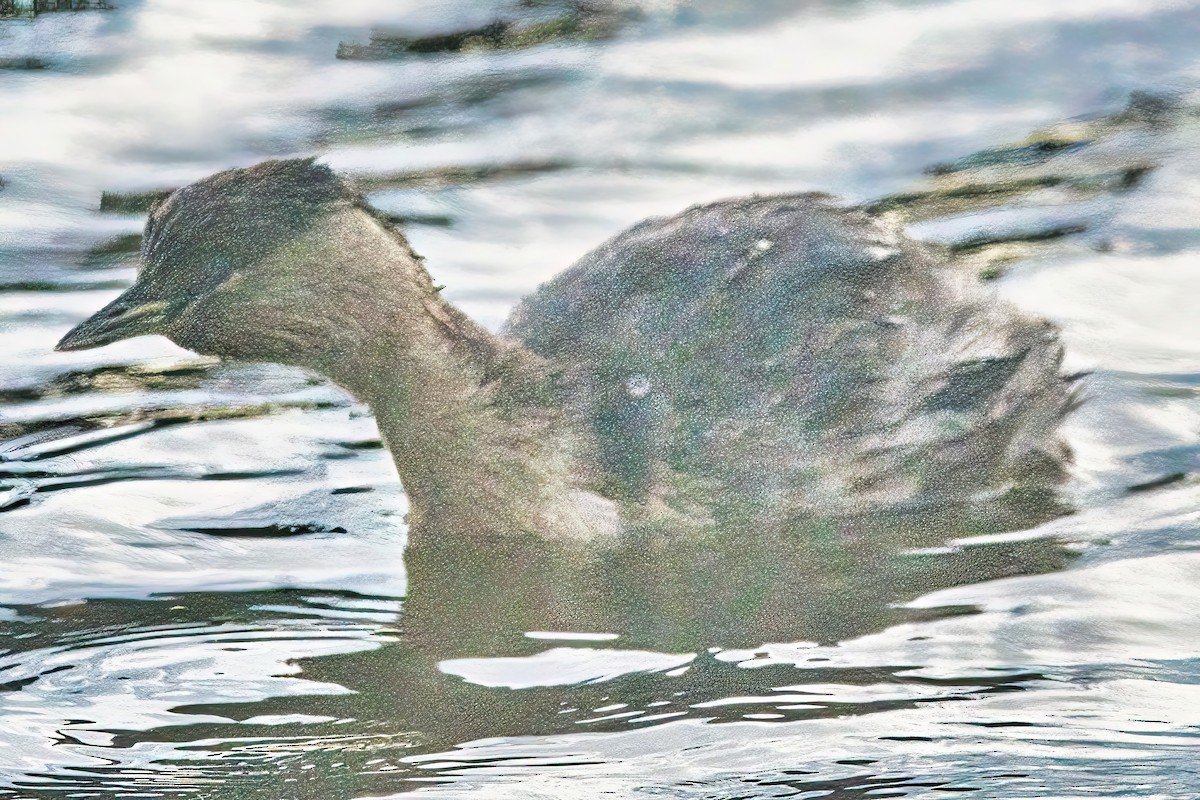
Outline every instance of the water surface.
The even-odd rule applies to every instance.
[[[1134,189],[1086,195],[1049,191],[981,213],[939,215],[912,233],[945,241],[1066,221],[1085,230],[1007,264],[995,291],[1064,327],[1069,371],[1086,371],[1083,405],[1065,429],[1077,459],[1067,496],[1077,511],[1039,526],[980,537],[947,519],[860,520],[818,527],[800,541],[749,532],[735,541],[637,540],[603,550],[519,540],[433,542],[405,556],[404,498],[367,411],[327,382],[281,367],[212,363],[153,338],[80,353],[52,353],[58,336],[133,280],[140,195],[265,158],[314,153],[362,183],[377,206],[398,217],[449,298],[494,329],[522,295],[628,224],[710,199],[754,192],[824,190],[857,203],[930,185],[924,171],[1072,118],[1115,113],[1135,90],[1189,98],[1200,75],[1200,6],[1142,0],[1074,2],[653,2],[594,31],[535,44],[337,59],[396,33],[415,37],[552,19],[558,10],[466,3],[125,0],[117,10],[0,21],[0,513],[0,796],[387,797],[420,790],[433,796],[755,798],[794,797],[1186,797],[1200,791],[1195,755],[1200,714],[1200,351],[1192,302],[1200,293],[1200,167],[1194,114],[1116,139],[1111,162],[1155,167]]]

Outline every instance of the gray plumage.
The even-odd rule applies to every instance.
[[[749,503],[789,514],[807,508],[868,507],[879,502],[923,505],[1016,489],[1043,493],[1061,479],[1068,454],[1054,432],[1070,403],[1070,391],[1057,372],[1062,353],[1055,328],[999,302],[939,250],[911,241],[863,212],[838,208],[827,195],[740,198],[693,208],[677,216],[643,222],[604,244],[522,302],[505,330],[564,371],[572,400],[593,426],[614,493],[636,497],[671,474],[729,490]]]
[[[410,497],[414,519],[470,531],[500,528],[574,535],[612,530],[617,518],[631,522],[778,524],[825,514],[872,514],[887,509],[964,509],[986,529],[1032,523],[1059,509],[1052,498],[1070,455],[1054,433],[1072,398],[1058,371],[1062,351],[1054,328],[998,301],[944,251],[909,240],[878,219],[813,194],[728,200],[639,224],[599,247],[518,306],[500,338],[483,330],[442,299],[409,244],[328,168],[306,159],[226,171],[175,192],[149,215],[138,283],[62,339],[63,350],[97,346],[131,336],[157,332],[201,353],[302,365],[328,375],[372,405]]]

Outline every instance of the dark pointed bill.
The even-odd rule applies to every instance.
[[[169,302],[157,300],[140,284],[136,284],[106,306],[71,330],[55,346],[55,351],[73,351],[100,347],[124,339],[161,332],[161,324],[167,317],[171,306]]]

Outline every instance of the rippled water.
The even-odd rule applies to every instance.
[[[928,185],[924,168],[1015,141],[1062,119],[1117,111],[1134,89],[1190,95],[1200,78],[1200,5],[1152,0],[879,2],[652,2],[600,32],[529,46],[337,60],[339,43],[370,50],[373,32],[443,33],[551,11],[482,3],[123,0],[119,9],[0,21],[0,460],[0,796],[384,797],[419,790],[440,796],[756,798],[793,797],[1190,797],[1200,793],[1200,479],[1200,322],[1200,166],[1196,114],[1118,138],[1107,160],[1155,167],[1135,188],[1084,197],[1050,192],[984,213],[942,215],[912,228],[916,235],[957,242],[986,232],[1066,222],[1087,229],[1007,266],[997,292],[1063,325],[1070,370],[1087,371],[1083,406],[1066,428],[1078,461],[1067,493],[1077,512],[1036,528],[967,539],[943,520],[902,519],[814,530],[810,540],[632,542],[599,554],[546,542],[444,540],[404,555],[404,499],[369,415],[332,385],[283,368],[201,361],[160,339],[139,339],[89,353],[52,353],[57,337],[131,281],[140,214],[114,194],[155,191],[270,156],[316,152],[363,183],[375,204],[399,217],[450,298],[494,328],[519,297],[627,224],[705,200],[742,193],[823,189],[857,202]]]

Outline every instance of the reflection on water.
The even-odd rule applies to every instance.
[[[93,783],[180,791],[219,779],[281,789],[289,778],[312,786],[310,797],[324,797],[346,780],[361,792],[398,791],[433,768],[411,757],[486,738],[627,730],[678,719],[787,721],[845,717],[1020,690],[1046,677],[1028,669],[999,668],[968,677],[911,674],[914,664],[836,665],[822,654],[824,646],[900,624],[977,613],[971,605],[908,609],[901,603],[932,590],[974,581],[1060,569],[1071,556],[1049,539],[983,541],[930,552],[912,548],[946,541],[938,520],[897,519],[871,524],[841,521],[775,536],[643,537],[585,545],[504,536],[472,542],[430,537],[408,551],[408,595],[403,602],[344,593],[307,594],[299,591],[181,593],[162,600],[99,600],[80,605],[17,607],[3,634],[13,645],[3,664],[8,718],[28,758],[43,758],[51,785],[64,789]],[[793,663],[771,658],[766,642],[793,642],[809,654]],[[75,758],[65,762],[49,744],[67,745]],[[164,767],[145,773],[129,767],[150,760]]]
[[[357,3],[127,0],[117,9],[0,22],[0,608],[0,796],[372,797],[408,792],[496,797],[891,797],[1190,796],[1196,792],[1200,621],[1196,608],[1200,445],[1198,331],[1188,298],[1198,294],[1194,75],[1200,14],[1192,2],[931,2]],[[915,235],[950,243],[1010,300],[1060,323],[1085,401],[1066,429],[1077,459],[1068,514],[1040,505],[989,536],[958,512],[807,521],[792,528],[680,535],[654,530],[590,544],[423,535],[405,555],[404,500],[370,418],[336,387],[288,369],[200,361],[155,338],[72,355],[50,352],[60,334],[131,281],[145,206],[157,193],[230,165],[314,150],[348,173],[406,230],[450,298],[493,327],[520,296],[626,225],[702,201],[749,192],[828,190],[912,222]]]

